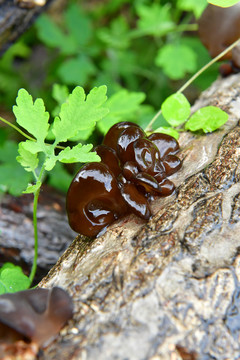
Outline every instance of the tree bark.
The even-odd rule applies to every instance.
[[[181,154],[183,161],[183,169],[172,178],[177,186],[176,193],[166,198],[156,198],[152,204],[154,216],[147,223],[132,215],[114,223],[104,235],[91,241],[79,235],[39,285],[45,287],[60,286],[66,289],[73,297],[75,309],[73,318],[54,341],[45,348],[39,359],[43,360],[112,359],[150,360],[195,359],[233,359],[239,356],[240,317],[239,312],[240,250],[240,128],[238,124],[240,109],[240,74],[225,79],[217,80],[199,99],[193,109],[208,105],[218,106],[229,114],[229,120],[219,131],[206,135],[195,135],[185,132],[180,136]]]
[[[22,267],[26,274],[30,274],[34,253],[33,212],[33,194],[27,194],[17,198],[9,195],[4,195],[0,201],[0,267],[7,262],[11,262]],[[45,185],[40,194],[38,209],[38,233],[39,239],[38,262],[38,267],[35,282],[38,283],[47,273],[71,243],[75,233],[69,227],[67,220],[65,209],[65,196],[58,193],[53,189]]]
[[[27,7],[22,0],[17,1],[15,0],[0,0],[0,56],[7,50],[9,46],[17,40],[32,24],[36,19],[39,14],[47,9],[47,7],[55,0],[47,0],[45,6],[34,6],[34,0],[32,0],[32,7]]]

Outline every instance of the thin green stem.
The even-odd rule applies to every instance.
[[[38,177],[35,170],[32,171],[32,172],[36,181],[38,180]]]
[[[63,146],[57,145],[56,148],[59,149],[64,150],[66,148]]]
[[[37,207],[40,190],[40,188],[34,193],[33,212],[33,217],[34,235],[34,257],[31,272],[29,276],[30,283],[32,283],[36,273],[37,268],[38,250],[38,238],[37,219]]]
[[[197,31],[198,29],[198,24],[181,24],[179,25],[172,31],[177,32],[192,31]]]
[[[182,93],[191,83],[207,69],[212,65],[219,60],[226,54],[239,44],[240,44],[240,38],[237,40],[209,62],[204,66],[187,81],[177,92],[178,93]],[[152,130],[152,126],[156,120],[161,114],[162,113],[161,108],[155,115],[150,122],[146,128],[145,131],[150,131]]]
[[[219,60],[226,54],[230,51],[236,46],[240,43],[240,38],[236,41],[222,52],[214,58],[208,63],[204,66],[187,81],[177,92],[178,93],[182,93],[191,83],[207,69],[212,65]]]
[[[13,128],[15,130],[28,139],[34,141],[35,141],[37,140],[33,138],[24,132],[19,128],[10,122],[5,119],[1,117],[0,116],[0,121],[1,121],[6,124]]]
[[[161,107],[159,110],[152,119],[148,125],[145,129],[145,132],[151,131],[152,130],[152,126],[157,119],[161,114],[162,112]]]
[[[40,192],[41,186],[35,191],[34,195],[33,208],[33,217],[34,237],[34,257],[31,271],[29,277],[30,283],[32,283],[34,279],[36,272],[37,268],[38,250],[38,233],[37,216],[37,212],[38,200]],[[38,179],[41,183],[42,185],[42,181],[44,174],[44,166],[42,166]]]
[[[198,29],[198,25],[196,24],[182,24],[175,27],[174,25],[171,29],[169,29],[167,34],[165,33],[155,37],[161,38],[166,35],[168,34],[181,32],[188,31],[197,31]],[[136,29],[138,30],[132,30],[129,34],[129,38],[132,40],[134,40],[141,37],[149,36],[150,35],[147,31]]]
[[[8,125],[18,132],[23,136],[32,141],[36,142],[36,139],[30,136],[23,131],[19,128],[10,122],[0,116],[0,121],[1,121],[6,124]],[[57,145],[56,148],[63,150],[66,148],[63,146]],[[50,146],[52,145],[50,144],[46,144]]]

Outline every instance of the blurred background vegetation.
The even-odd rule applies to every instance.
[[[54,7],[46,14],[40,16],[33,27],[3,55],[0,61],[0,115],[10,121],[14,121],[12,110],[19,88],[23,87],[35,98],[42,97],[47,109],[53,117],[57,114],[61,105],[75,86],[81,85],[87,93],[95,86],[108,85],[108,105],[111,111],[105,120],[99,122],[94,133],[87,132],[82,135],[81,142],[97,144],[110,126],[119,121],[133,121],[145,128],[154,115],[159,109],[164,99],[179,89],[186,80],[211,59],[199,39],[197,33],[197,20],[207,4],[207,0],[91,0],[74,0],[70,1],[58,1],[58,7]],[[19,195],[31,179],[16,161],[18,136],[0,123],[0,191]],[[200,93],[212,83],[218,75],[218,65],[214,65],[200,76],[184,93],[192,104]],[[47,180],[49,184],[66,193],[72,177],[67,169],[59,164],[53,171]],[[165,125],[164,120],[160,117],[155,126]],[[13,181],[19,179],[18,185]],[[75,172],[72,167],[69,172]]]

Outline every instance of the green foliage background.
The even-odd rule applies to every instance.
[[[133,0],[81,1],[73,0],[67,2],[67,6],[62,11],[41,15],[32,29],[7,51],[0,61],[0,110],[7,111],[11,120],[11,108],[14,103],[19,88],[24,87],[35,98],[41,97],[53,117],[57,114],[61,105],[76,85],[82,86],[87,94],[94,86],[107,85],[107,106],[110,111],[106,118],[98,122],[96,130],[90,129],[82,130],[74,140],[83,144],[99,142],[110,126],[119,121],[133,121],[145,128],[165,99],[174,92],[194,73],[210,60],[209,55],[199,40],[196,32],[197,26],[196,21],[207,4],[207,0],[154,0]],[[13,155],[7,165],[4,159],[6,149],[15,148],[13,143],[5,144],[9,135],[0,127],[0,168],[5,175],[0,176],[0,192],[8,191],[15,195],[20,195],[25,183],[29,181],[30,175],[23,174]],[[213,66],[195,81],[194,85],[189,88],[186,95],[191,102],[217,77],[217,66]],[[54,186],[65,192],[72,178],[63,165],[59,164],[48,177],[48,181]],[[23,183],[18,189],[8,181],[12,169],[18,173]],[[161,126],[170,126],[161,116],[154,125],[155,129]],[[58,181],[60,173],[62,181]]]

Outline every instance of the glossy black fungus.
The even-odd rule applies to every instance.
[[[160,172],[164,172],[164,170],[158,149],[154,143],[147,139],[142,138],[137,140],[136,140],[134,144],[134,155],[133,159],[140,171],[149,173],[149,174],[154,176]]]
[[[119,122],[111,127],[105,136],[103,141],[103,145],[105,145],[117,151],[117,146],[118,140],[120,135],[126,128],[136,126],[134,127],[140,128],[138,125],[130,122]]]
[[[134,157],[134,144],[137,142],[135,141],[142,138],[146,135],[145,134],[143,130],[135,126],[130,126],[121,132],[117,141],[117,153],[119,158],[121,162],[121,164],[125,164],[127,161],[131,161]]]
[[[200,39],[205,47],[207,48],[211,56],[214,57],[218,55],[230,45],[238,39],[240,38],[240,2],[233,6],[225,8],[209,4],[204,11],[198,22],[199,27],[198,31]],[[240,67],[240,50],[238,46],[223,56],[220,60],[229,60],[230,64],[222,64],[219,71],[224,75],[239,71]]]
[[[49,341],[52,337],[58,333],[63,326],[73,315],[73,306],[71,298],[66,291],[58,287],[55,287],[50,290],[48,289],[39,288],[12,293],[4,294],[0,296],[0,343],[13,343],[18,340],[22,340],[28,342],[34,341],[40,346]]]
[[[101,162],[108,166],[108,167],[117,178],[120,174],[121,172],[120,162],[118,158],[115,150],[107,146],[103,145],[98,145],[100,146],[96,146],[93,150],[100,156],[101,160]]]
[[[70,227],[77,232],[90,237],[95,236],[115,220],[129,213],[134,213],[144,219],[149,219],[151,215],[149,200],[152,196],[168,196],[174,191],[175,186],[167,177],[179,170],[182,164],[180,160],[176,155],[179,150],[178,142],[172,137],[166,134],[154,133],[147,137],[143,130],[138,125],[128,122],[122,122],[113,126],[106,135],[103,141],[103,145],[99,145],[94,149],[101,158],[101,163],[88,163],[82,167],[73,180],[69,188],[67,196],[67,210]]]
[[[123,198],[122,198],[117,179],[107,165],[101,162],[97,163],[93,162],[87,164],[82,167],[73,180],[68,191],[67,198],[67,212],[70,226],[77,232],[81,233],[87,236],[93,236],[100,232],[102,229],[127,212],[127,206]]]
[[[148,136],[148,140],[149,140],[156,145],[158,149],[160,154],[160,158],[162,159],[167,155],[172,155],[176,154],[179,150],[179,145],[176,139],[173,137],[167,134],[157,133],[152,133],[152,134]]]
[[[128,206],[131,211],[132,212],[144,219],[149,219],[151,215],[150,207],[147,199],[142,192],[138,191],[138,190],[134,184],[129,182],[124,184],[121,189],[121,194]]]

